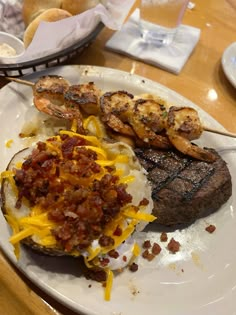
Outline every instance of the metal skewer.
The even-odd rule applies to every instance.
[[[235,133],[231,133],[226,131],[226,132],[211,128],[204,126],[203,125],[203,129],[204,131],[213,133],[218,134],[229,137],[236,138],[236,134]],[[22,84],[30,86],[34,86],[34,82],[29,81],[21,79],[9,77],[5,77],[7,80],[16,82]]]

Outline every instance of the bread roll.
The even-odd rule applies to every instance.
[[[25,24],[25,26],[27,26],[40,14],[44,11],[51,8],[61,8],[62,2],[62,0],[24,0],[23,3],[22,12],[23,20]]]
[[[38,16],[31,22],[27,28],[24,33],[23,42],[24,40],[25,47],[28,47],[31,42],[38,27],[41,21],[52,22],[53,22],[67,18],[72,16],[69,12],[64,10],[55,8],[52,8],[45,11]]]
[[[73,15],[76,15],[81,13],[96,6],[100,1],[98,0],[62,0],[62,9],[63,9],[69,12]]]

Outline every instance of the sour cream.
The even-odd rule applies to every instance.
[[[132,257],[133,257],[133,249],[135,244],[135,240],[131,237],[128,239],[117,248],[115,249],[118,254],[120,255],[116,258],[113,258],[106,254],[107,255],[100,255],[99,258],[102,259],[108,259],[109,262],[108,263],[105,268],[107,268],[107,267],[112,270],[116,270],[125,268],[130,262]]]
[[[135,245],[135,241],[133,237],[131,236],[118,247],[114,250],[120,255],[116,258],[112,258],[107,254],[99,254],[97,257],[101,260],[107,259],[107,262],[105,266],[101,265],[98,265],[102,268],[108,268],[114,271],[115,270],[122,269],[126,267],[130,262],[132,257],[133,257],[133,249]],[[98,245],[98,240],[94,240],[91,245],[91,248],[95,251],[100,248],[99,243]],[[81,253],[84,257],[89,257],[89,254],[86,250]]]
[[[9,45],[5,43],[1,43],[0,46],[0,57],[12,57],[16,55],[16,50],[12,47]]]

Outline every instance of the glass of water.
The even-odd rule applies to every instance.
[[[152,43],[158,46],[169,45],[173,42],[175,36],[179,26],[181,23],[186,9],[188,4],[189,0],[140,0],[140,27],[141,35],[146,42]]]

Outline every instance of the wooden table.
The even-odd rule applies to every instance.
[[[228,130],[236,133],[236,90],[228,81],[222,70],[221,62],[221,58],[224,51],[230,44],[236,41],[236,0],[194,0],[195,8],[186,12],[183,23],[202,29],[199,42],[194,51],[179,75],[175,75],[160,69],[112,52],[105,50],[104,45],[114,32],[104,29],[93,44],[80,55],[69,62],[72,64],[95,65],[114,68],[137,74],[146,77],[162,84],[176,91],[191,100],[211,115]],[[40,290],[14,268],[1,252],[0,257],[0,313],[6,315],[42,315],[40,314],[49,315],[56,314],[73,315],[75,313],[63,306]],[[0,79],[0,88],[7,83],[4,79]]]

